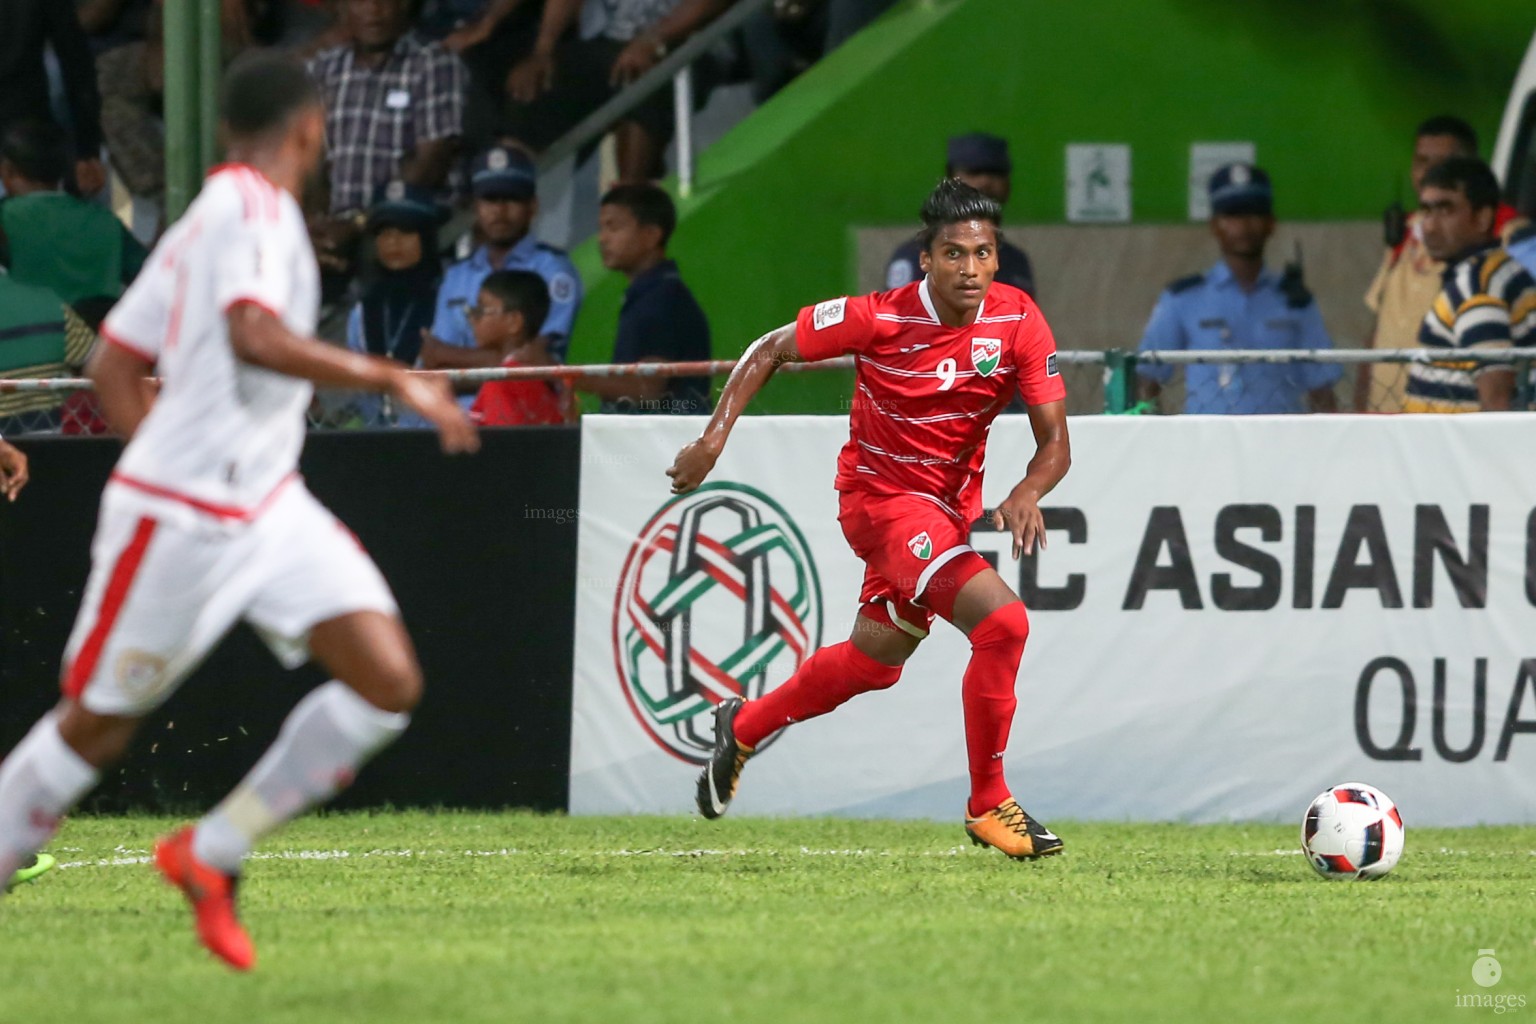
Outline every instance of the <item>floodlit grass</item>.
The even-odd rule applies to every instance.
[[[1536,829],[1409,830],[1406,856],[1395,873],[1379,883],[1324,883],[1294,854],[1294,828],[1051,824],[1069,843],[1064,857],[1023,865],[971,846],[957,825],[823,820],[574,819],[515,814],[395,813],[306,818],[269,843],[248,870],[242,906],[260,955],[254,975],[234,975],[196,948],[180,898],[137,862],[170,821],[86,817],[69,822],[51,848],[68,866],[0,901],[0,1023],[117,1022],[607,1022],[1289,1021],[1353,1017],[1392,1021],[1468,1020],[1494,1010],[1455,1005],[1462,994],[1526,996],[1521,1015],[1536,1014]],[[1496,948],[1504,979],[1486,991],[1472,982],[1471,965],[1484,948]]]

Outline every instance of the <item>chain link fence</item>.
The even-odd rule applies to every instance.
[[[1409,378],[1416,379],[1415,393],[1434,396],[1430,411],[1448,410],[1470,392],[1474,409],[1478,376],[1489,371],[1513,372],[1510,408],[1529,411],[1536,399],[1531,378],[1536,349],[1489,349],[1460,352],[1450,361],[1440,349],[1393,350],[1269,350],[1137,353],[1118,350],[1068,350],[1057,354],[1068,392],[1068,413],[1075,415],[1170,413],[1212,411],[1232,413],[1331,410],[1380,413],[1419,411],[1427,403],[1408,391]],[[719,388],[735,363],[729,360],[673,364],[584,365],[441,371],[467,401],[479,394],[485,421],[494,426],[575,421],[576,411],[567,381],[575,376],[622,377],[712,376]],[[0,378],[0,436],[14,437],[32,434],[94,435],[110,433],[87,381],[79,378],[28,379]],[[309,412],[310,429],[325,430],[427,427],[407,410],[398,409],[387,396],[336,390],[319,390]],[[851,358],[811,364],[789,364],[781,369],[799,373],[851,369]],[[1148,376],[1159,378],[1159,394],[1149,396]]]

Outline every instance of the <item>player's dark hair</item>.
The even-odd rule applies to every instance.
[[[666,246],[676,226],[677,216],[675,205],[667,192],[653,183],[619,184],[607,191],[600,200],[600,205],[617,205],[629,210],[639,224],[658,227],[662,230],[661,246]]]
[[[63,129],[50,122],[38,120],[25,120],[11,124],[0,136],[0,158],[13,165],[18,173],[29,181],[50,186],[57,186],[68,174],[68,145],[67,136]]]
[[[973,187],[955,178],[949,177],[940,181],[924,202],[920,215],[925,227],[918,237],[923,250],[928,251],[944,226],[980,220],[990,221],[996,227],[1001,228],[1002,213],[1000,204]]]
[[[1430,136],[1455,138],[1460,145],[1465,156],[1476,156],[1478,152],[1478,136],[1472,126],[1462,118],[1451,115],[1438,115],[1421,122],[1416,131],[1415,139]]]
[[[1451,157],[1431,167],[1423,176],[1421,187],[1431,187],[1464,192],[1474,210],[1498,206],[1500,199],[1500,186],[1491,168],[1481,159],[1474,157]]]
[[[287,125],[292,117],[304,108],[321,103],[319,91],[303,66],[288,56],[271,52],[248,54],[236,60],[224,78],[220,107],[222,119],[230,135],[235,138],[248,139],[268,134]]]
[[[480,288],[499,300],[509,312],[521,313],[529,337],[536,337],[548,316],[551,303],[548,288],[543,278],[534,272],[515,270],[494,271],[484,279]]]

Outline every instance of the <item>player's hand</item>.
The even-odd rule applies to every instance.
[[[1046,545],[1046,536],[1042,513],[1034,496],[1029,494],[1022,494],[1016,489],[993,513],[992,519],[996,529],[1010,531],[1013,537],[1012,556],[1016,561],[1023,555],[1032,555],[1037,540],[1042,551]]]
[[[706,446],[702,438],[686,444],[679,452],[672,467],[665,472],[672,480],[672,494],[684,494],[699,488],[713,468],[718,458],[719,453]]]
[[[8,501],[14,502],[29,478],[27,457],[22,452],[5,442],[0,440],[0,494],[4,495]]]
[[[389,392],[395,400],[414,410],[437,428],[443,450],[449,454],[478,451],[480,444],[478,430],[454,399],[451,388],[446,380],[401,371],[395,375]]]
[[[552,88],[555,70],[553,55],[536,51],[512,68],[506,80],[506,91],[512,100],[519,103],[530,103],[540,95]]]

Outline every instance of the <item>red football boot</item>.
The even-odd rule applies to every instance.
[[[155,847],[154,862],[161,875],[185,894],[194,912],[198,938],[208,950],[237,970],[246,971],[254,967],[255,955],[253,944],[236,916],[235,899],[239,876],[226,874],[198,860],[192,850],[193,827],[187,827],[160,840]]]

